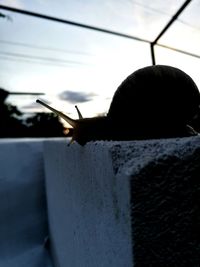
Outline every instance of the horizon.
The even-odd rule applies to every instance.
[[[97,114],[107,112],[114,92],[123,80],[135,70],[152,64],[149,44],[139,41],[90,30],[39,19],[7,11],[0,10],[0,12],[10,17],[12,21],[0,17],[1,34],[0,43],[0,87],[10,91],[22,91],[26,92],[37,91],[45,94],[42,99],[48,102],[56,108],[76,118],[77,116],[74,105],[78,105],[85,117],[91,117]],[[127,34],[131,34],[148,39],[153,38],[166,23],[170,17],[180,6],[183,1],[169,1],[171,5],[163,7],[164,3],[160,1],[160,6],[155,6],[152,2],[149,6],[147,1],[133,1],[124,5],[119,1],[114,5],[113,1],[108,2],[103,1],[100,9],[97,1],[87,1],[84,6],[79,2],[64,1],[60,0],[59,4],[39,1],[29,2],[22,0],[11,1],[7,0],[1,0],[1,4],[18,8],[69,19],[79,22],[96,25]],[[173,47],[182,47],[199,54],[198,29],[193,30],[185,23],[192,17],[192,23],[196,22],[200,24],[198,13],[200,5],[194,0],[175,24],[161,39],[160,44],[173,45]],[[200,89],[199,64],[199,59],[173,51],[163,47],[155,46],[157,64],[169,65],[180,68],[192,77],[192,78]],[[28,96],[20,97],[9,96],[10,101],[24,112],[44,111],[44,109],[35,103],[36,98]],[[81,10],[93,12],[97,10],[99,16],[89,13],[84,14]],[[117,7],[122,9],[117,13]],[[179,30],[184,27],[184,31]],[[135,16],[131,16],[132,12]]]

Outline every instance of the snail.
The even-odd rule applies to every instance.
[[[111,102],[109,110],[106,116],[90,118],[83,118],[77,106],[76,108],[80,119],[75,120],[39,100],[36,101],[45,106],[68,122],[73,128],[73,133],[72,140],[77,142],[82,145],[90,141],[103,140],[131,140],[154,139],[162,138],[183,137],[198,134],[191,126],[192,120],[199,110],[200,98],[200,94],[196,85],[190,76],[181,70],[172,66],[160,65],[155,65],[142,68],[134,72],[125,79],[117,89]]]

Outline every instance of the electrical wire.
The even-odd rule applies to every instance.
[[[46,62],[33,61],[24,59],[14,58],[2,56],[0,56],[0,61],[2,60],[15,62],[22,63],[32,64],[41,65],[51,66],[65,68],[69,66],[67,64],[63,65],[59,64],[54,64],[56,63],[53,64],[49,62],[48,63]],[[70,68],[71,67],[73,66],[69,64]]]
[[[26,47],[39,50],[52,51],[65,53],[74,54],[84,55],[88,56],[92,56],[91,54],[84,52],[69,50],[67,50],[56,48],[44,46],[40,46],[26,43],[16,42],[4,40],[0,40],[0,43],[6,44],[14,46],[17,46]]]
[[[26,10],[8,6],[0,5],[0,9],[1,9],[17,13],[38,18],[65,24],[82,28],[95,31],[117,36],[126,38],[139,41],[142,42],[149,43],[149,40],[148,40],[127,34],[110,30],[103,28],[101,28],[94,26],[81,23],[64,19],[57,17],[52,16],[34,12]]]
[[[4,52],[0,51],[0,55],[3,56],[14,58],[20,58],[27,60],[25,59],[32,60],[37,60],[37,62],[35,61],[37,64],[38,62],[38,60],[43,62],[53,63],[70,64],[87,65],[87,64],[82,62],[70,60],[65,60],[49,57],[34,56],[30,55],[17,53],[9,52]]]

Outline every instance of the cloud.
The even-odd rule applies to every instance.
[[[23,1],[19,0],[2,0],[1,3],[1,4],[12,7],[19,8],[24,8],[25,7],[23,3]]]
[[[88,93],[72,91],[63,91],[59,96],[59,97],[61,100],[65,100],[72,104],[82,103],[87,102],[92,100],[95,95],[96,97],[96,94],[92,93]]]

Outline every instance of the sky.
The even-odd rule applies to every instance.
[[[41,98],[74,118],[78,117],[73,106],[77,104],[84,116],[91,117],[107,112],[114,92],[123,80],[135,70],[152,64],[149,44],[147,43],[73,26],[22,15],[0,9],[0,13],[7,15],[8,19],[0,17],[0,87],[10,91],[37,92],[46,93]],[[180,0],[153,1],[143,0],[109,0],[89,0],[85,1],[77,0],[36,0],[32,1],[18,0],[0,0],[0,4],[49,15],[135,36],[149,41],[153,41],[172,16],[178,9],[184,1]],[[169,31],[161,39],[159,43],[200,55],[200,4],[198,0],[194,0]],[[156,46],[156,63],[170,65],[180,68],[189,74],[200,88],[200,82],[199,71],[200,59],[175,52],[165,48]],[[8,100],[17,105],[23,112],[32,112],[40,109],[39,105],[35,102],[36,96],[10,96]]]

